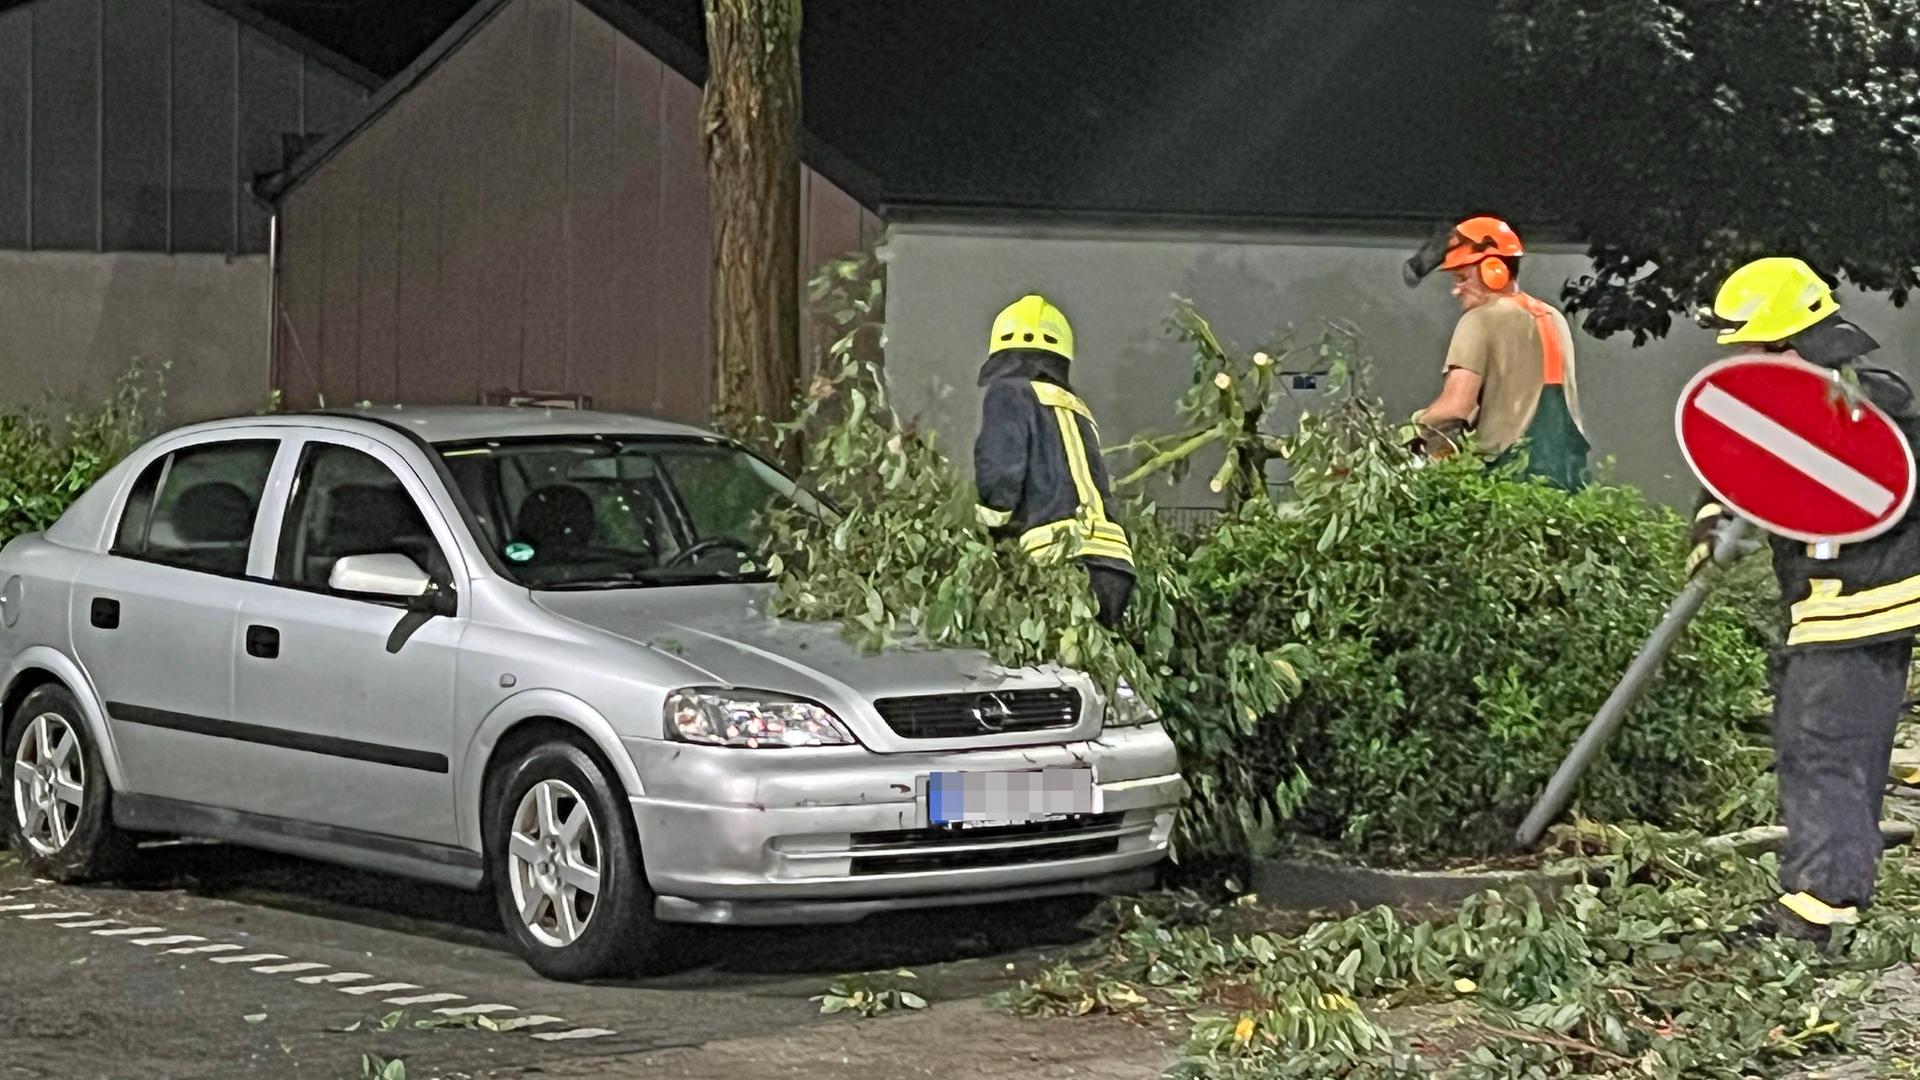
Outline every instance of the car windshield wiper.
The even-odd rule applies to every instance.
[[[671,586],[768,581],[769,575],[765,569],[749,570],[708,570],[701,572],[684,572],[658,570],[648,571],[647,583],[655,585]]]
[[[537,591],[555,591],[588,590],[629,587],[652,587],[662,583],[641,576],[641,570],[577,578],[530,586]]]

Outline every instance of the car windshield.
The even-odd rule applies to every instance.
[[[534,589],[586,589],[698,584],[762,579],[769,510],[791,506],[816,515],[830,512],[779,470],[745,450],[722,441],[621,436],[487,440],[436,446],[475,517],[481,542],[490,546],[511,578]]]

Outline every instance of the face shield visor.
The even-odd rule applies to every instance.
[[[1505,221],[1490,215],[1476,215],[1456,224],[1441,226],[1403,265],[1403,278],[1408,287],[1415,287],[1436,269],[1457,270],[1476,265],[1490,257],[1502,257],[1512,262],[1526,254],[1519,238]]]
[[[1425,278],[1441,267],[1448,254],[1461,240],[1454,226],[1450,224],[1438,228],[1403,264],[1403,280],[1408,288],[1418,287]]]

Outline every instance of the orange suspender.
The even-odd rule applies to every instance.
[[[1541,300],[1524,293],[1516,293],[1516,299],[1534,318],[1543,349],[1543,380],[1546,385],[1552,386],[1563,385],[1565,380],[1565,347],[1558,334],[1553,308]]]

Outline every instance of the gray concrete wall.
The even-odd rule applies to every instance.
[[[193,255],[30,253],[0,251],[0,406],[34,405],[57,409],[99,400],[136,358],[172,364],[167,380],[166,422],[179,423],[228,414],[254,412],[265,404],[269,383],[269,274],[267,258]]]
[[[1441,279],[1409,291],[1401,282],[1401,264],[1418,240],[1078,229],[1030,230],[920,224],[892,226],[885,250],[889,261],[888,364],[899,405],[937,429],[949,454],[964,461],[978,426],[977,372],[994,312],[1026,291],[1044,291],[1064,309],[1076,330],[1075,386],[1100,417],[1104,442],[1115,446],[1136,432],[1173,430],[1173,405],[1190,381],[1190,353],[1163,328],[1175,294],[1192,299],[1222,337],[1251,350],[1289,321],[1314,335],[1321,319],[1340,318],[1360,327],[1373,360],[1373,390],[1401,418],[1427,403],[1439,388],[1440,364],[1458,309]],[[1596,458],[1615,458],[1615,478],[1668,501],[1689,500],[1695,488],[1675,445],[1672,417],[1679,390],[1694,371],[1719,354],[1710,334],[1684,322],[1666,339],[1635,350],[1627,336],[1598,341],[1575,331],[1579,390]],[[1842,304],[1887,347],[1880,355],[1912,378],[1908,357],[1920,355],[1920,310],[1897,311],[1880,299],[1843,291]],[[1565,279],[1588,271],[1577,248],[1537,249],[1523,267],[1523,286],[1551,301]],[[1206,505],[1206,470],[1161,502],[1172,505]]]

